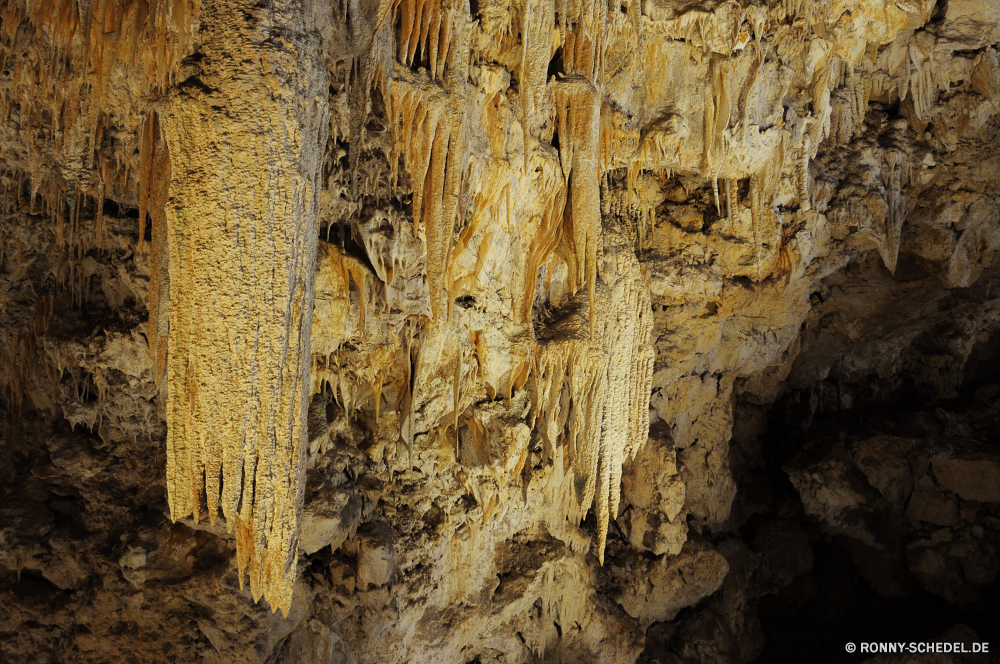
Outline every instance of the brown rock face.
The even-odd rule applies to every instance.
[[[993,264],[1000,241],[1000,4],[992,0],[579,0],[349,0],[3,0],[0,6],[0,586],[0,660],[18,662],[386,663],[659,662],[843,661],[845,641],[990,641],[1000,621],[1000,268]]]

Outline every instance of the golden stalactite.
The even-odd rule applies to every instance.
[[[414,89],[395,80],[391,88],[390,116],[399,119],[394,125],[401,133],[395,145],[400,145],[411,180],[413,192],[413,214],[415,227],[423,230],[426,241],[426,268],[433,316],[436,320],[440,313],[445,265],[455,221],[453,217],[446,217],[445,199],[457,196],[458,179],[454,171],[461,168],[460,163],[448,161],[453,130],[459,121],[450,114],[451,106],[446,94],[435,86]]]
[[[464,252],[471,247],[484,222],[492,218],[498,218],[509,199],[510,180],[502,177],[483,177],[481,187],[473,194],[468,217],[465,224],[455,238],[446,274],[446,280],[450,285],[448,293],[449,305],[449,319],[451,315],[452,303],[463,291],[474,287],[484,266],[487,252],[477,251],[475,268],[468,274],[457,277],[457,261]],[[488,246],[492,239],[493,231],[487,228],[484,239],[479,246]],[[489,166],[494,167],[492,159]],[[495,173],[496,167],[490,173]]]
[[[349,81],[349,120],[350,140],[348,148],[352,184],[354,195],[358,196],[358,163],[364,142],[365,124],[370,108],[370,94],[373,86],[378,87],[385,99],[388,95],[389,78],[390,72],[386,55],[392,41],[391,26],[388,20],[394,6],[393,0],[378,0],[377,2],[359,3],[352,14],[350,24],[355,54],[351,66]],[[348,20],[345,13],[343,20]]]
[[[555,4],[544,0],[526,0],[523,7],[522,44],[519,78],[520,86],[521,121],[525,147],[530,136],[538,130],[538,126],[548,114],[546,107],[546,80],[549,62],[552,56],[552,33],[555,23]],[[525,160],[529,157],[526,148],[523,153]]]
[[[404,0],[399,6],[401,29],[396,75],[390,80],[388,111],[395,152],[389,158],[394,169],[401,151],[413,188],[413,213],[415,227],[423,230],[426,246],[426,268],[432,315],[435,320],[440,319],[442,300],[451,288],[444,281],[458,213],[458,201],[465,155],[465,106],[469,61],[469,17],[460,4],[442,7],[439,3]],[[429,74],[414,73],[406,67],[413,65],[417,47],[431,65]]]
[[[184,86],[163,111],[163,123],[171,158],[169,200],[166,211],[170,290],[167,374],[167,483],[171,517],[218,520],[220,510],[231,533],[235,531],[240,584],[248,577],[253,599],[264,598],[287,615],[296,578],[299,519],[303,501],[311,361],[310,342],[323,149],[329,124],[326,75],[303,7],[297,3],[272,2],[266,9],[246,0],[217,0],[202,7],[201,85]],[[295,47],[261,46],[260,30],[280,30]]]
[[[631,247],[617,235],[611,235],[602,261],[600,282],[593,307],[578,296],[579,312],[557,323],[554,329],[544,330],[533,361],[532,381],[535,423],[542,437],[544,454],[550,458],[565,451],[574,479],[574,497],[582,515],[593,505],[598,523],[598,557],[602,564],[609,521],[617,517],[619,507],[622,465],[635,454],[648,437],[648,405],[653,373],[654,353],[651,340],[653,326],[650,293]]]
[[[170,159],[166,141],[160,126],[158,115],[154,111],[146,121],[149,140],[147,148],[149,167],[145,188],[146,196],[140,196],[140,203],[145,203],[151,222],[150,274],[148,307],[150,314],[147,335],[153,359],[154,376],[161,393],[165,393],[165,381],[167,365],[167,342],[169,331],[169,269],[168,232],[165,212],[170,182]],[[140,234],[140,242],[144,235],[144,228]]]
[[[563,47],[563,60],[566,73],[580,75],[595,83],[602,82],[604,75],[604,60],[606,45],[606,34],[608,27],[608,3],[601,0],[583,0],[579,2],[558,3],[557,11],[565,39]]]
[[[80,232],[80,208],[84,197],[94,203],[94,237],[99,245],[103,238],[103,200],[110,195],[127,198],[142,185],[138,172],[130,172],[130,137],[148,135],[139,108],[164,94],[175,82],[181,60],[192,51],[200,0],[92,0],[88,2],[68,2],[60,0],[13,0],[0,7],[0,59],[11,71],[11,84],[0,93],[0,117],[10,120],[16,112],[21,128],[21,142],[0,146],[0,158],[30,175],[32,207],[37,196],[42,199],[41,212],[52,219],[60,246],[66,246],[72,255],[83,255],[92,247],[79,244],[87,241]],[[32,49],[12,55],[13,40],[23,26],[30,26],[35,36]],[[42,134],[48,136],[59,156],[53,161],[39,153]],[[112,79],[128,81],[126,86],[112,86]],[[111,128],[116,138],[103,144]]]
[[[140,163],[139,186],[139,234],[136,252],[142,255],[144,246],[147,209],[149,200],[149,192],[152,169],[154,145],[154,131],[156,123],[156,116],[154,111],[143,122],[140,132]]]
[[[537,231],[528,247],[527,274],[531,276],[536,275],[540,267],[547,261],[562,239],[563,229],[563,220],[566,201],[566,187],[550,187],[551,195],[546,201],[543,213],[537,220]],[[531,310],[535,296],[536,286],[534,279],[528,279],[519,311],[519,323],[525,323],[531,319]]]
[[[554,83],[556,106],[556,123],[560,144],[559,154],[568,188],[567,203],[567,232],[565,236],[570,244],[570,269],[574,279],[574,289],[586,287],[592,308],[594,302],[601,237],[600,170],[599,166],[601,95],[585,77],[571,77]]]

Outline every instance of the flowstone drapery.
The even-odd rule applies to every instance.
[[[321,169],[328,114],[325,102],[325,73],[311,54],[316,47],[302,2],[274,3],[266,7],[222,1],[202,4],[200,60],[165,106],[163,124],[171,157],[170,197],[166,206],[167,248],[169,256],[169,327],[167,349],[167,481],[172,518],[218,519],[220,509],[228,530],[235,533],[241,585],[246,571],[253,595],[288,613],[297,572],[297,551],[304,486],[306,443],[306,412],[310,397],[310,344]]]

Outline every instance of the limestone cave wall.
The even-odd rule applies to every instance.
[[[686,664],[864,660],[843,650],[846,641],[1000,641],[1000,264],[1000,1],[984,0],[0,0],[0,660],[31,663],[178,662],[287,664],[584,662]],[[982,662],[994,660],[938,655],[871,662]]]

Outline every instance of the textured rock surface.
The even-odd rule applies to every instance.
[[[1000,564],[1000,271],[993,259],[1000,242],[1000,5],[989,0],[612,2],[486,1],[7,0],[0,7],[0,611],[0,659],[29,662],[660,662],[839,661],[845,640],[989,640],[1000,619],[996,588]]]

